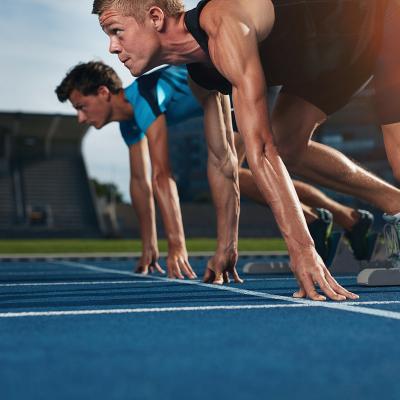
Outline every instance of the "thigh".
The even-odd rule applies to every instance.
[[[385,147],[388,159],[391,166],[394,174],[397,180],[400,180],[400,122],[392,124],[382,126],[382,129]]]
[[[316,127],[323,122],[324,122],[327,116],[323,111],[311,103],[295,95],[283,92],[278,95],[271,117],[272,128],[275,142],[278,146],[288,144],[299,146],[306,146],[312,135]]]
[[[380,48],[377,58],[374,75],[374,80],[376,96],[376,104],[379,117],[382,125],[387,125],[400,122],[400,28],[400,0],[388,0],[384,18],[384,23]]]

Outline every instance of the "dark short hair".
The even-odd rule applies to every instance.
[[[80,63],[71,69],[67,74],[55,91],[60,102],[64,102],[69,99],[71,93],[74,89],[86,96],[97,94],[98,88],[101,86],[105,86],[109,89],[111,93],[116,94],[122,89],[122,82],[114,70],[107,65],[99,61],[92,61],[85,63]]]

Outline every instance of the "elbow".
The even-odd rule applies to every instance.
[[[287,168],[291,170],[295,170],[301,163],[308,148],[308,143],[300,144],[293,142],[287,142],[289,143],[279,144],[277,148],[279,154]]]
[[[397,182],[400,182],[400,168],[398,169],[394,169],[393,171],[394,177]]]
[[[253,173],[256,173],[261,170],[265,168],[265,161],[272,161],[274,157],[278,157],[278,152],[273,142],[269,141],[259,140],[249,147],[246,153],[246,157],[250,168]]]
[[[395,179],[396,182],[400,182],[400,160],[394,159],[389,158],[389,162],[392,169],[393,175]]]
[[[228,151],[219,157],[214,154],[210,154],[208,162],[209,168],[219,171],[220,175],[223,175],[226,179],[237,180],[238,178],[238,160],[236,155],[232,151]]]
[[[150,197],[154,194],[153,193],[152,187],[149,181],[149,180],[141,178],[138,179],[132,178],[130,180],[130,192],[132,204],[134,202],[134,198],[138,197],[139,195],[142,196]]]
[[[252,171],[258,171],[265,167],[265,161],[274,164],[274,159],[280,158],[288,169],[294,169],[301,163],[308,148],[308,142],[300,144],[295,142],[275,143],[272,141],[261,141],[260,142],[251,147],[246,155],[247,160]]]
[[[152,173],[152,186],[154,193],[159,193],[166,189],[171,182],[175,183],[171,171],[167,171],[154,169]]]

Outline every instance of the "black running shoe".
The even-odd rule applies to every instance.
[[[326,263],[328,254],[328,240],[330,235],[331,235],[333,223],[333,217],[331,212],[325,209],[321,208],[316,209],[319,218],[310,224],[308,225],[310,233],[314,241],[316,250],[321,257]]]
[[[345,236],[349,241],[351,247],[353,251],[354,257],[358,260],[365,260],[369,258],[370,254],[370,248],[368,238],[369,233],[374,221],[374,215],[368,211],[359,209],[357,211],[359,215],[359,219],[356,224],[352,227],[351,231],[345,230]]]

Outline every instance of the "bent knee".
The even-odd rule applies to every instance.
[[[397,182],[400,182],[400,162],[395,162],[397,163],[392,162],[394,163],[391,163],[391,166],[393,174],[394,177]]]
[[[285,164],[289,168],[293,168],[297,166],[301,163],[304,156],[309,146],[309,142],[305,143],[299,143],[294,142],[290,143],[277,143],[277,149],[279,154]]]
[[[228,151],[222,153],[217,155],[213,153],[209,153],[208,160],[208,167],[218,171],[224,176],[228,178],[234,178],[234,179],[238,178],[238,161],[236,156],[233,152],[228,150]]]

